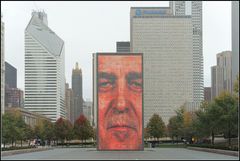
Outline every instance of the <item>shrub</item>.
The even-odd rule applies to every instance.
[[[26,149],[37,148],[34,146],[28,146],[26,147],[9,147],[1,148],[2,151],[6,151],[15,150]]]
[[[196,147],[209,148],[216,149],[227,150],[238,151],[238,147],[236,146],[229,147],[224,145],[219,145],[205,144],[189,144],[188,146]]]

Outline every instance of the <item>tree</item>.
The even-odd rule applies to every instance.
[[[61,140],[61,143],[64,143],[65,138],[66,139],[69,132],[69,130],[65,120],[64,119],[60,117],[55,123],[55,129],[54,127],[55,131],[55,135],[57,139],[57,140]]]
[[[182,127],[181,122],[180,123],[177,116],[174,116],[169,119],[169,124],[167,126],[169,136],[172,138],[173,141],[175,136],[176,137],[178,141],[178,137],[181,135],[181,131],[180,128]]]
[[[7,143],[11,142],[13,147],[13,145],[14,141],[16,145],[16,140],[21,140],[21,147],[22,145],[22,139],[23,141],[25,137],[26,125],[19,111],[17,110],[10,110],[3,115],[3,120],[2,118],[3,124],[2,122],[3,127],[3,131],[2,133],[4,145],[5,147],[5,143]]]
[[[197,138],[209,137],[211,128],[207,125],[209,125],[209,119],[207,117],[206,113],[202,108],[202,107],[201,105],[199,110],[195,112],[196,117],[195,118],[193,121],[193,127],[194,131],[197,131],[197,133],[195,134]]]
[[[16,133],[16,129],[14,125],[14,116],[13,118],[11,113],[7,113],[7,111],[2,117],[2,139],[4,146],[4,148],[6,143],[10,143],[11,141],[13,147],[13,143],[16,138],[15,133]]]
[[[17,132],[17,134],[16,132],[17,139],[21,141],[21,148],[22,146],[22,141],[26,139],[26,134],[27,126],[25,122],[20,114],[16,115],[14,116],[16,116],[15,119],[15,124]]]
[[[73,126],[69,120],[66,120],[65,124],[66,123],[67,132],[66,139],[69,140],[73,139],[74,135]]]
[[[209,126],[210,131],[212,139],[210,140],[212,140],[212,144],[214,144],[215,135],[219,133],[221,130],[220,131],[220,126],[222,122],[219,118],[220,118],[221,114],[220,110],[219,110],[218,106],[216,106],[215,102],[211,102],[213,103],[210,103],[208,108],[206,110],[206,117],[208,124],[208,125],[206,123],[205,127],[206,129],[206,126]]]
[[[211,143],[214,144],[215,135],[221,132],[221,130],[220,126],[222,121],[219,119],[221,115],[220,109],[216,105],[214,101],[209,103],[207,102],[205,102],[201,105],[200,110],[195,113],[196,115],[196,119],[193,124],[194,126],[194,130],[195,128],[197,132],[198,130],[198,136],[207,137],[209,137],[211,134]]]
[[[184,137],[189,140],[192,136],[192,117],[191,113],[186,111],[185,107],[184,105],[175,111],[176,112],[176,116],[171,117],[169,120],[168,129],[168,133],[173,140],[175,136],[178,142],[179,138],[184,138]]]
[[[148,132],[150,136],[156,138],[158,138],[159,140],[159,138],[164,136],[166,127],[165,126],[164,122],[163,122],[161,117],[157,114],[153,114],[153,115],[150,119],[148,124],[147,125],[147,134]]]
[[[43,125],[42,130],[42,138],[43,140],[47,140],[49,145],[50,145],[51,141],[54,137],[54,126],[52,122],[48,120],[42,120],[42,127]]]
[[[231,138],[232,134],[238,135],[238,105],[237,100],[234,96],[227,92],[223,92],[217,97],[214,100],[217,107],[221,114],[218,118],[219,119],[221,123],[220,125],[222,128],[224,133],[227,134],[228,138],[229,138],[228,143],[230,147],[231,145]]]
[[[81,114],[78,119],[74,122],[74,132],[77,138],[83,141],[84,140],[88,139],[92,137],[94,137],[93,130],[92,126],[91,126],[89,121],[87,120],[85,116]]]
[[[34,134],[35,138],[40,139],[41,139],[41,141],[45,139],[44,132],[44,130],[43,119],[38,119],[36,124],[34,128]]]
[[[34,129],[29,125],[27,125],[25,129],[25,135],[24,140],[29,140],[28,144],[29,144],[30,147],[30,140],[34,139],[35,135],[34,134]]]

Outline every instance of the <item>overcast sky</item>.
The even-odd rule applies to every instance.
[[[159,7],[166,7],[169,5],[169,1],[139,2],[92,2],[37,2],[11,2],[1,1],[1,10],[3,17],[2,19],[5,24],[5,60],[15,67],[17,70],[17,82],[18,88],[24,90],[24,31],[31,17],[32,10],[43,10],[47,13],[48,19],[48,26],[59,36],[65,41],[65,70],[66,80],[71,88],[71,74],[76,62],[78,61],[83,73],[83,96],[85,100],[92,100],[92,53],[99,52],[116,52],[116,41],[130,41],[130,7],[146,6]],[[216,2],[203,2],[203,46],[204,68],[204,86],[211,86],[211,66],[216,65],[216,54],[223,51],[231,50],[231,1],[225,1]]]

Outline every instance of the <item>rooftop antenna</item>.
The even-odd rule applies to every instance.
[[[36,3],[36,1],[33,1],[35,7],[38,12],[39,10],[39,9]]]

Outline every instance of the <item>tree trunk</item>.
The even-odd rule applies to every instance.
[[[22,146],[22,138],[21,140],[21,148]]]
[[[228,126],[229,124],[228,131],[228,138],[229,136],[228,140],[228,144],[230,148],[231,146],[231,135],[230,122],[229,122]]]
[[[212,133],[212,145],[214,145],[214,132],[213,129],[211,135]]]

